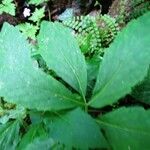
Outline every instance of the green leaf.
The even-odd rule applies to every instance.
[[[97,57],[92,57],[94,58],[88,59],[86,60],[87,68],[88,78],[88,82],[94,79],[96,79],[99,69],[100,64],[101,62],[101,58]]]
[[[135,87],[132,93],[132,96],[139,100],[140,101],[141,101],[147,104],[150,104],[150,68],[146,77],[143,82]]]
[[[2,3],[6,5],[8,5],[14,1],[12,0],[3,0]]]
[[[68,149],[62,145],[58,143],[57,143],[51,138],[45,137],[47,138],[40,137],[38,138],[37,138],[24,149],[27,150],[42,150],[40,149],[49,150],[71,150],[69,149]]]
[[[149,150],[150,148],[150,141],[149,143],[150,135],[150,110],[147,110],[147,111],[140,107],[136,107],[128,108],[123,107],[114,111],[99,117],[98,122],[104,131],[107,139],[110,144],[111,145],[113,150]]]
[[[45,119],[46,124],[48,127],[50,131],[50,135],[54,140],[66,145],[67,146],[73,147],[81,149],[96,148],[100,148],[98,147],[105,148],[106,146],[106,142],[97,125],[95,121],[87,114],[80,109],[76,109],[74,110],[69,112],[63,115],[58,114],[58,116],[50,116],[49,118]]]
[[[84,97],[86,92],[87,80],[87,76],[86,65],[85,60],[80,50],[76,40],[75,40],[71,34],[69,29],[65,28],[62,24],[55,22],[56,23],[48,22],[44,21],[43,23],[42,21],[40,33],[38,37],[38,41],[39,45],[40,53],[46,62],[49,68],[52,69],[61,77]]]
[[[25,150],[43,150],[41,149],[46,150],[54,150],[55,147],[56,146],[58,146],[57,145],[53,139],[49,138],[43,138],[39,137],[41,138],[36,138],[33,142],[28,145]],[[57,148],[55,150],[64,150],[62,149],[57,149]],[[21,148],[20,150],[22,150]]]
[[[26,22],[26,23],[19,24],[17,27],[18,27],[21,32],[23,32],[23,34],[24,34],[26,38],[30,38],[34,40],[36,39],[36,35],[35,37],[37,30],[40,29],[36,26]]]
[[[3,125],[0,125],[0,149],[3,150],[16,150],[16,147],[20,139],[19,132],[20,128],[19,121],[16,120],[16,121],[13,122],[13,121]]]
[[[90,58],[92,59],[88,59],[86,60],[87,68],[87,77],[88,81],[87,84],[88,82],[87,87],[87,93],[86,98],[87,96],[89,100],[90,99],[92,95],[92,91],[95,84],[95,81],[98,73],[101,60],[100,58],[96,56],[97,57]]]
[[[148,13],[136,20],[134,20],[130,23],[127,26],[116,38],[114,42],[112,44],[109,49],[107,49],[100,67],[97,79],[96,85],[94,91],[94,95],[92,99],[89,103],[90,106],[97,107],[102,107],[111,104],[115,102],[120,98],[131,92],[131,88],[137,84],[139,82],[143,80],[143,79],[146,75],[150,62],[150,28],[150,13]]]
[[[34,22],[38,22],[44,17],[45,7],[38,9],[36,8],[32,15],[29,19],[30,20]]]
[[[40,137],[46,137],[46,132],[42,125],[43,124],[34,124],[36,125],[31,125],[28,131],[23,137],[20,143],[18,148],[16,149],[19,150],[26,150],[28,146],[34,142],[34,141]]]
[[[79,96],[74,95],[66,88],[59,82],[41,71],[38,67],[34,65],[32,60],[30,57],[30,49],[29,45],[23,36],[18,30],[18,29],[6,23],[5,23],[0,34],[0,90],[0,96],[5,98],[8,102],[22,105],[27,108],[33,109],[44,110],[57,110],[70,108],[74,107],[79,104],[83,104],[78,100]]]
[[[14,2],[13,4],[13,0],[3,0],[2,3],[1,5],[0,3],[0,14],[4,13],[2,12],[8,13],[14,16],[15,16],[15,10],[16,8]]]

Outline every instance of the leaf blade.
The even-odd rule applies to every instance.
[[[138,100],[147,104],[150,104],[150,68],[148,71],[148,74],[142,83],[141,83],[134,88],[132,92],[132,96]]]
[[[107,144],[95,121],[87,114],[80,109],[79,108],[74,110],[73,110],[63,115],[59,115],[56,117],[45,118],[45,123],[48,127],[50,131],[50,135],[54,140],[66,145],[67,146],[78,148],[80,149],[97,148],[101,147],[102,148],[106,148],[107,146]]]
[[[10,150],[9,149],[15,150],[18,143],[20,139],[19,131],[20,129],[19,121],[17,119],[16,121],[7,123],[8,124],[0,125],[0,149]]]
[[[146,34],[149,32],[149,28],[150,22],[148,18],[150,17],[150,13],[148,13],[141,17],[135,21],[131,22],[116,38],[116,40],[112,44],[105,54],[104,58],[100,67],[99,72],[97,79],[96,85],[94,91],[94,95],[92,99],[89,103],[90,106],[97,107],[102,107],[111,104],[115,102],[120,98],[131,92],[131,88],[137,84],[138,82],[142,81],[144,77],[145,77],[149,66],[150,60],[149,56],[150,54],[150,41],[149,34]],[[127,65],[127,62],[130,62],[130,65]]]
[[[39,45],[40,53],[46,62],[49,67],[49,68],[53,69],[56,73],[68,83],[83,96],[85,96],[87,83],[87,78],[86,65],[85,60],[75,40],[68,29],[67,29],[62,25],[58,23],[54,23],[42,22],[41,27],[40,33],[38,37],[38,41]],[[57,61],[57,64],[54,62]]]
[[[17,150],[26,150],[28,146],[29,145],[35,141],[37,139],[43,137],[41,138],[45,138],[47,134],[46,133],[45,129],[43,128],[42,124],[34,124],[36,125],[31,125],[28,130],[28,131],[23,137],[21,140],[21,142],[20,142],[18,147]]]
[[[137,107],[127,108],[123,107],[102,116],[99,116],[98,121],[98,122],[100,126],[105,132],[107,138],[109,142],[114,150],[123,149],[121,150],[131,149],[140,150],[141,148],[147,150],[149,149],[150,145],[149,140],[150,136],[149,132],[150,130],[149,125],[150,127],[150,120],[149,118],[150,112],[148,109],[147,111],[145,110],[141,107]],[[118,142],[118,138],[119,136],[119,140]]]
[[[1,68],[0,69],[0,96],[4,97],[9,102],[22,105],[27,108],[33,109],[44,110],[59,110],[63,109],[72,108],[76,106],[76,101],[79,105],[82,104],[75,95],[74,95],[66,88],[59,82],[50,76],[47,75],[38,68],[37,66],[33,65],[33,61],[30,57],[29,45],[18,29],[6,23],[3,27],[0,36],[0,52],[1,56],[0,63]]]

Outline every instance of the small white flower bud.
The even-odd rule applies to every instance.
[[[23,12],[24,17],[26,17],[30,16],[30,12],[31,10],[27,8],[25,8]]]

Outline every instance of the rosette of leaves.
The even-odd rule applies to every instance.
[[[87,149],[109,149],[120,150],[132,149],[139,150],[143,149],[148,150],[150,147],[149,137],[150,139],[150,118],[149,120],[150,111],[145,109],[141,106],[122,107],[112,111],[93,117],[90,113],[91,108],[94,112],[96,107],[101,110],[104,106],[111,105],[126,95],[131,93],[132,88],[136,86],[139,82],[143,81],[149,68],[150,60],[150,36],[149,32],[150,20],[149,21],[150,13],[148,13],[143,16],[129,23],[126,28],[121,31],[116,37],[114,41],[106,51],[95,76],[96,83],[93,88],[91,97],[87,97],[87,87],[88,83],[87,79],[90,75],[87,71],[87,67],[85,58],[81,52],[77,42],[71,34],[70,31],[61,24],[57,22],[42,22],[40,32],[38,36],[38,53],[46,63],[48,67],[56,73],[59,78],[55,78],[51,75],[42,71],[41,69],[34,65],[30,52],[30,47],[27,41],[17,28],[5,23],[0,33],[0,96],[4,97],[7,102],[22,106],[28,110],[27,121],[24,119],[17,119],[0,126],[0,149],[35,149],[43,147],[46,149]],[[25,130],[20,130],[22,124],[25,125]]]

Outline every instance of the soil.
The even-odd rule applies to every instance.
[[[51,13],[51,19],[55,18],[54,16],[61,14],[67,8],[73,8],[77,10],[77,15],[87,14],[91,12],[92,10],[96,9],[97,6],[94,6],[95,2],[95,0],[54,0],[49,0],[47,4],[46,2],[46,9],[48,10],[49,9]],[[0,25],[1,27],[4,22],[7,22],[13,25],[15,25],[26,21],[28,19],[23,16],[23,9],[27,7],[31,9],[31,12],[35,10],[35,6],[31,5],[29,7],[25,1],[17,0],[15,0],[16,10],[16,16],[12,16],[8,14],[4,13],[1,15],[0,16]],[[113,0],[99,0],[99,1],[102,6],[102,14],[106,14],[108,12],[110,5],[111,7],[112,1]],[[49,16],[48,15],[48,11],[45,12],[45,18],[43,19],[47,20]],[[41,4],[44,5],[45,5],[45,4]],[[41,7],[40,5],[39,7]]]

